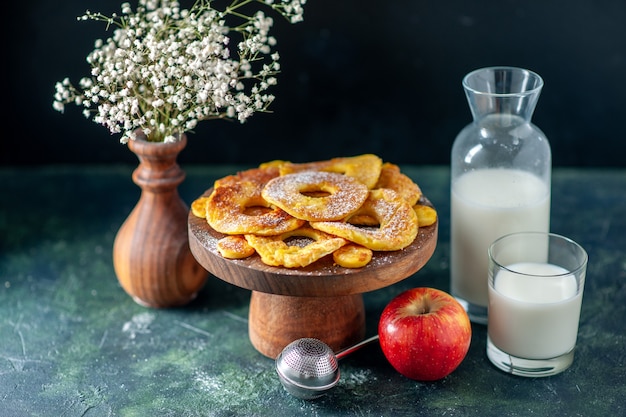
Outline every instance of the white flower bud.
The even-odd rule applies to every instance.
[[[121,4],[121,15],[114,14],[110,17],[88,11],[78,20],[97,20],[114,29],[111,38],[95,40],[93,50],[86,58],[91,67],[90,76],[81,79],[76,89],[67,77],[55,85],[53,108],[63,113],[66,104],[71,103],[84,107],[83,114],[87,118],[95,114],[93,121],[107,127],[111,133],[124,132],[120,142],[125,143],[134,138],[133,131],[140,126],[146,135],[165,141],[175,141],[182,132],[194,129],[199,120],[211,118],[237,118],[242,123],[256,111],[266,111],[274,96],[260,94],[278,81],[275,76],[280,71],[279,54],[272,50],[277,40],[268,33],[275,22],[261,9],[248,16],[236,6],[240,0],[231,0],[232,4],[222,11],[215,9],[212,1],[198,1],[189,9],[181,10],[178,0],[140,0],[135,12],[127,0]],[[263,0],[258,3],[285,16],[293,22],[302,20],[303,6],[307,0]],[[235,37],[237,57],[232,59],[230,49],[231,35]],[[235,16],[235,23],[226,21]],[[96,114],[90,107],[97,108]]]

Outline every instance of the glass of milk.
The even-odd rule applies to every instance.
[[[451,153],[451,251],[450,270],[451,292],[466,309],[472,322],[487,324],[487,249],[495,239],[509,233],[525,231],[549,232],[551,189],[551,150],[547,139],[540,129],[530,121],[543,86],[543,79],[533,71],[512,67],[489,67],[470,72],[463,78],[463,86],[474,120],[459,132],[454,142]]]
[[[522,232],[507,235],[498,239],[489,247],[488,254],[489,269],[488,278],[488,324],[487,356],[496,367],[511,374],[532,377],[555,375],[565,370],[572,364],[578,331],[584,284],[588,257],[586,251],[574,241],[556,234],[536,232]]]

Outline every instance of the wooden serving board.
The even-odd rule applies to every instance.
[[[224,236],[210,227],[205,219],[196,217],[190,211],[189,218],[189,237],[191,251],[201,265],[216,277],[239,287],[271,294],[316,297],[358,294],[382,288],[403,280],[421,269],[431,257],[436,247],[438,232],[438,223],[419,229],[418,235],[414,242],[403,250],[387,252],[375,251],[371,262],[363,268],[356,269],[344,268],[334,264],[330,255],[306,267],[296,268],[289,268],[269,266],[263,263],[257,254],[245,259],[235,260],[225,259],[217,250],[217,241]],[[422,197],[421,204],[432,205],[426,198]],[[211,188],[204,195],[209,196]]]

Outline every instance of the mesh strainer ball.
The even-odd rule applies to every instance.
[[[303,338],[295,341],[286,346],[276,359],[276,369],[282,384],[287,391],[298,398],[307,399],[313,399],[321,396],[338,382],[340,375],[337,358],[329,346],[317,339],[311,338]]]

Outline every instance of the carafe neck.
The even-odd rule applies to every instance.
[[[486,116],[494,114],[516,116],[529,123],[543,87],[543,81],[539,75],[531,71],[510,67],[494,67],[477,70],[470,73],[463,79],[463,86],[473,117],[475,121],[481,120]]]

